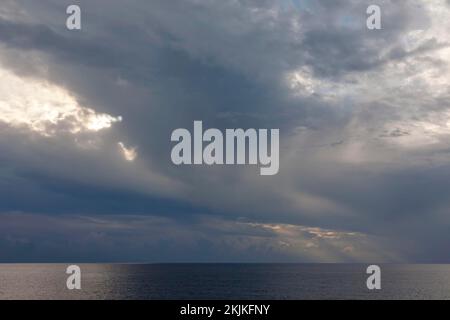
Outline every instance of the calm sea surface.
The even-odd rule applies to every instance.
[[[0,264],[0,299],[193,299],[377,299],[450,299],[450,265],[382,265],[382,290],[377,292],[369,291],[366,287],[366,265],[314,264],[174,264],[132,265],[80,264],[82,271],[82,291],[69,291],[66,287],[67,276],[65,272],[67,265],[59,264]]]

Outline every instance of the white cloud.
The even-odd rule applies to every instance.
[[[123,142],[119,142],[118,144],[123,154],[124,158],[128,161],[133,162],[137,157],[137,151],[135,147],[129,148],[126,147]]]
[[[45,136],[53,136],[62,132],[67,132],[74,134],[90,131],[94,132],[110,128],[113,124],[122,120],[120,116],[116,117],[108,114],[98,113],[92,109],[87,107],[81,106],[73,96],[65,89],[57,85],[45,82],[44,80],[20,77],[8,70],[0,66],[0,77],[2,80],[0,83],[0,121],[14,127],[25,128]]]

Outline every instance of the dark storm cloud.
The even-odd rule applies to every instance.
[[[315,226],[328,229],[349,230],[386,238],[383,243],[400,242],[419,233],[415,224],[409,228],[405,221],[428,221],[433,225],[449,225],[439,214],[447,205],[447,164],[431,170],[425,158],[429,155],[436,161],[430,150],[396,151],[390,141],[414,136],[415,127],[409,128],[404,123],[418,116],[429,116],[429,110],[445,111],[445,96],[433,94],[434,99],[423,98],[434,91],[419,83],[420,90],[400,91],[384,83],[400,68],[391,64],[406,62],[408,75],[418,74],[426,68],[446,67],[434,53],[447,46],[445,39],[432,38],[411,49],[404,43],[405,35],[415,30],[431,28],[432,20],[421,1],[336,1],[294,2],[292,7],[281,1],[128,1],[125,11],[123,1],[81,1],[83,29],[76,33],[65,29],[65,8],[71,1],[23,1],[5,2],[5,14],[0,14],[0,44],[3,67],[26,79],[45,80],[65,88],[81,105],[124,119],[105,132],[80,138],[61,134],[49,138],[4,127],[0,140],[1,189],[3,200],[0,206],[2,212],[37,212],[47,214],[144,214],[163,215],[188,220],[197,213],[247,219],[261,223],[279,223]],[[239,127],[281,128],[281,174],[266,179],[256,176],[255,168],[176,168],[170,162],[170,132],[179,127],[191,128],[193,120],[203,120],[205,126],[221,128]],[[367,4],[380,4],[383,12],[383,29],[375,32],[365,29]],[[125,163],[118,152],[117,141],[137,147],[138,157],[134,163]],[[99,149],[93,150],[77,147],[80,139],[98,141]],[[292,89],[289,77],[297,73],[300,85]],[[191,251],[198,257],[212,252],[202,247]],[[408,251],[407,256],[424,258],[422,254]],[[401,224],[404,237],[391,226]],[[376,96],[377,89],[385,93],[383,97]],[[20,219],[32,221],[33,217],[26,215]],[[440,141],[440,148],[445,149],[445,141]],[[327,259],[334,255],[326,251]]]
[[[16,213],[0,213],[0,262],[12,260],[22,262],[46,261],[67,262],[121,262],[125,261],[140,262],[269,262],[278,261],[289,262],[340,261],[359,261],[362,254],[366,259],[393,258],[370,243],[378,239],[370,239],[362,235],[288,225],[267,225],[205,217],[200,215],[192,215],[189,220],[178,219],[150,215],[104,215],[100,216],[76,215],[50,215]],[[372,252],[364,252],[369,247]]]

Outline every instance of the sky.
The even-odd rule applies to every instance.
[[[309,0],[154,0],[148,1],[0,0],[0,262],[361,262],[450,263],[450,49],[450,1],[446,0]],[[256,166],[175,166],[171,160],[171,133],[178,128],[192,128],[194,120],[201,120],[207,128],[280,128],[280,170],[276,176],[261,176]],[[66,29],[66,8],[73,3],[81,7],[82,30]],[[380,5],[382,30],[369,30],[366,25],[368,5]]]

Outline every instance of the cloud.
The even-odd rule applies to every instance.
[[[125,12],[122,1],[81,1],[83,28],[79,33],[65,30],[65,9],[69,1],[46,0],[38,3],[19,0],[5,2],[0,11],[0,58],[2,78],[0,104],[1,212],[30,212],[25,221],[38,212],[58,225],[58,215],[79,214],[93,217],[97,214],[118,214],[125,230],[127,217],[144,215],[150,206],[153,219],[171,217],[163,225],[147,230],[163,236],[171,225],[179,231],[178,221],[195,220],[200,213],[221,227],[219,239],[238,252],[228,258],[239,259],[256,250],[252,258],[309,261],[403,260],[448,261],[448,254],[433,249],[425,256],[419,248],[442,247],[449,239],[435,235],[450,223],[443,213],[448,209],[448,135],[449,68],[448,3],[444,1],[374,1],[382,7],[382,30],[366,30],[366,1],[336,1],[294,2],[294,6],[268,1],[129,1]],[[194,120],[202,120],[205,126],[219,128],[281,128],[280,173],[272,178],[260,177],[254,167],[176,167],[170,163],[170,133],[177,128],[190,128]],[[195,260],[205,256],[221,260],[213,252],[224,243],[215,242],[211,226],[192,222],[185,227],[193,233],[203,229],[200,242],[209,244],[187,250]],[[132,256],[151,257],[137,244]],[[229,230],[241,230],[246,235],[226,236]],[[169,239],[182,248],[185,237]],[[170,252],[183,258],[181,248]],[[114,234],[107,238],[112,244],[119,235]],[[128,241],[122,255],[134,246]],[[251,224],[229,222],[243,219]],[[61,239],[71,233],[69,225]]]
[[[142,216],[130,215],[98,215],[94,216],[78,215],[69,215],[55,216],[20,213],[1,213],[0,261],[17,260],[17,251],[24,255],[23,261],[41,261],[45,259],[61,262],[77,261],[82,262],[98,261],[98,252],[102,252],[101,262],[114,262],[126,260],[136,262],[190,262],[194,261],[209,262],[234,262],[238,261],[255,262],[271,262],[275,257],[278,261],[291,262],[295,261],[312,262],[363,261],[388,261],[393,258],[382,251],[381,244],[374,245],[379,239],[368,239],[365,235],[291,225],[272,225],[221,219],[195,215],[188,221],[146,214]],[[198,253],[204,253],[203,258],[197,257]],[[229,255],[222,255],[225,250]]]
[[[135,160],[137,156],[137,153],[136,148],[128,148],[121,142],[118,143],[118,144],[126,160],[131,162]]]
[[[98,114],[94,110],[78,105],[77,101],[65,91],[57,86],[30,79],[26,80],[13,74],[9,71],[4,69],[0,69],[0,75],[3,80],[0,86],[0,121],[14,127],[23,127],[47,136],[54,135],[63,131],[69,132],[74,134],[86,131],[99,131],[106,128],[110,128],[113,123],[121,121],[121,117],[116,117],[106,114]]]

